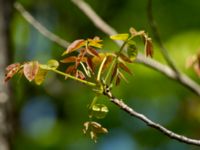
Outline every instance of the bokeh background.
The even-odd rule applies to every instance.
[[[105,119],[99,121],[109,130],[108,134],[100,136],[96,144],[87,136],[82,133],[83,123],[88,120],[87,106],[91,101],[94,95],[90,89],[79,83],[69,80],[65,80],[61,77],[54,74],[50,73],[44,83],[40,86],[30,83],[23,78],[14,78],[12,81],[13,96],[12,101],[14,105],[15,131],[13,146],[13,150],[88,150],[176,150],[197,150],[197,147],[178,142],[167,137],[155,130],[148,127],[142,122],[135,118],[131,117],[112,104],[106,99],[103,96],[100,101],[108,106],[110,111]],[[123,83],[112,92],[136,110],[146,115],[150,118],[175,132],[195,138],[200,138],[200,98],[178,83],[169,79],[163,75],[144,66],[139,64],[134,64],[130,66],[135,75],[127,76],[129,83]],[[188,74],[188,75],[199,83],[199,79],[191,69],[186,69],[185,66],[186,59],[200,50],[200,1],[194,0],[153,0],[153,13],[158,25],[161,37],[171,56],[180,70]],[[70,42],[76,39],[98,36],[104,39],[104,49],[107,50],[115,51],[119,48],[109,39],[109,37],[96,28],[90,20],[69,0],[19,0],[28,11],[39,21],[51,31]],[[25,21],[19,13],[15,10],[12,25],[12,36],[14,52],[13,53],[14,58],[13,62],[22,62],[32,60],[38,60],[42,63],[46,62],[51,58],[60,60],[64,49],[41,35],[38,31]],[[147,18],[147,12],[146,10],[147,0],[84,0],[90,4],[103,19],[120,33],[126,33],[132,26],[139,30],[144,30],[148,32],[150,36],[152,35]],[[164,63],[156,44],[154,42],[154,58]]]

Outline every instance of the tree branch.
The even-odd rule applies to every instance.
[[[177,74],[178,77],[179,74],[178,69],[176,67],[174,63],[169,55],[168,50],[167,50],[162,42],[161,38],[160,37],[159,31],[158,31],[156,23],[153,16],[152,9],[152,0],[148,0],[147,9],[147,14],[150,26],[155,40],[158,44],[160,48],[162,54],[164,58],[168,64]]]
[[[146,66],[163,74],[169,78],[179,82],[181,84],[186,87],[193,92],[200,96],[200,87],[196,82],[191,79],[186,75],[182,73],[177,73],[173,67],[173,69],[167,66],[162,64],[157,61],[150,58],[145,57],[143,54],[139,54],[136,60],[136,62],[140,63]],[[72,0],[72,2],[82,10],[85,14],[94,24],[98,28],[105,33],[109,35],[112,35],[118,33],[104,21],[100,18],[90,6],[83,0]],[[104,28],[105,26],[110,29],[106,33]],[[98,22],[100,22],[104,25],[101,26],[97,26]],[[121,46],[121,43],[116,43],[120,46]],[[100,20],[102,21],[99,21]],[[162,42],[161,43],[162,45]]]
[[[192,139],[182,135],[180,135],[167,129],[161,125],[157,123],[154,122],[144,115],[140,113],[137,112],[131,108],[121,100],[113,96],[109,89],[110,88],[104,88],[104,95],[108,97],[110,101],[116,105],[121,109],[128,113],[130,115],[137,118],[145,123],[149,126],[159,131],[167,136],[171,138],[179,141],[185,143],[189,144],[196,145],[200,146],[200,140]]]
[[[185,143],[196,145],[200,145],[200,141],[198,140],[192,139],[175,133],[152,121],[144,115],[139,113],[135,111],[127,105],[122,101],[118,99],[113,96],[109,89],[105,88],[104,91],[104,95],[108,97],[110,100],[112,102],[120,108],[132,116],[133,116],[139,119],[144,122],[149,126],[156,129],[169,137]],[[200,87],[199,85],[184,74],[180,74],[179,78],[178,76],[177,78],[176,72],[169,67],[158,62],[152,59],[148,58],[141,54],[139,54],[137,59],[136,62],[146,65],[146,66],[155,70],[163,74],[171,79],[175,80],[195,93],[200,96]],[[66,47],[67,47],[68,44],[69,43],[59,37],[60,40],[56,40],[52,38],[49,37],[49,35],[54,35],[57,37],[56,35],[52,33],[43,26],[26,11],[18,2],[17,5],[21,7],[19,7],[19,8],[15,6],[16,8],[28,22],[34,26],[40,33],[44,35],[49,39],[61,46]],[[109,35],[116,34],[116,30],[108,30],[106,33],[102,28],[104,26],[98,27],[97,25],[98,28],[104,32]],[[85,4],[85,2],[81,0],[71,0],[74,2],[80,2]],[[96,22],[96,18],[94,18],[90,17],[94,23]],[[100,19],[103,24],[106,24],[99,16],[97,20]],[[90,8],[90,12],[91,10],[94,12],[90,14],[95,14],[94,16],[98,15]],[[65,41],[64,44],[59,41]],[[82,6],[89,6],[87,5],[79,5]],[[106,26],[112,29],[109,25]]]
[[[28,22],[43,35],[48,39],[50,39],[52,41],[65,48],[67,48],[69,44],[69,42],[67,42],[67,41],[63,39],[51,32],[39,22],[27,11],[24,8],[19,2],[15,2],[14,7],[17,9],[27,22]]]

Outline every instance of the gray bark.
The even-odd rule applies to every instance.
[[[11,57],[11,46],[12,46],[10,38],[10,24],[12,8],[12,1],[10,0],[0,0],[0,150],[8,150],[12,147],[10,147],[11,135],[11,125],[12,127],[10,120],[11,105],[9,96],[10,94],[9,86],[5,84],[3,80],[4,78],[4,71],[6,67],[10,61]]]

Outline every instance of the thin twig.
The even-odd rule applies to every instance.
[[[171,131],[171,130],[166,129],[166,128],[159,124],[154,122],[144,115],[140,113],[137,112],[131,108],[121,100],[120,100],[112,95],[112,94],[108,88],[105,88],[104,91],[104,95],[108,97],[112,103],[113,103],[126,112],[130,115],[137,118],[142,121],[146,123],[149,126],[157,130],[171,138],[179,141],[185,143],[189,144],[196,145],[200,146],[200,140],[192,139],[182,135],[180,135]]]
[[[162,54],[164,58],[168,64],[177,74],[178,77],[179,73],[179,72],[177,68],[169,55],[168,51],[165,47],[160,37],[160,36],[155,20],[153,16],[152,7],[152,0],[148,0],[147,9],[147,14],[150,26],[155,40],[158,44],[160,48]]]
[[[64,40],[58,36],[51,32],[39,22],[27,11],[24,8],[19,2],[15,2],[14,6],[21,14],[27,22],[28,22],[34,27],[43,35],[48,39],[49,39],[54,42],[58,44],[63,47],[67,48],[69,44],[66,40]]]
[[[157,61],[150,58],[145,57],[143,54],[139,54],[136,60],[136,62],[140,63],[159,72],[176,81],[177,81],[184,86],[195,93],[200,96],[200,87],[196,82],[191,79],[186,75],[182,73],[177,74],[177,72],[167,66],[162,64]],[[72,0],[74,4],[80,8],[85,14],[87,17],[91,19],[91,20],[94,24],[98,28],[105,33],[109,35],[117,34],[117,32],[97,15],[93,9],[83,0]],[[99,26],[97,25],[100,19],[102,21],[100,21],[103,25],[104,26]],[[104,29],[104,28],[105,26],[110,29],[106,33]],[[120,46],[121,46],[121,43],[116,43]],[[97,20],[95,17],[99,18]],[[98,20],[98,22],[96,21]]]

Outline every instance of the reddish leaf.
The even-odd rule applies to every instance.
[[[86,62],[87,66],[88,69],[92,72],[94,72],[94,64],[93,66],[92,58],[88,57]]]
[[[85,42],[85,40],[83,39],[79,39],[77,40],[76,40],[69,45],[67,49],[62,55],[64,55],[72,52],[80,48],[80,47],[84,46]]]
[[[129,57],[128,57],[125,55],[121,53],[119,54],[119,58],[120,58],[124,61],[129,63],[133,63],[132,62]]]
[[[145,43],[145,47],[146,55],[147,56],[153,57],[153,47],[151,38],[147,38]]]
[[[118,64],[115,64],[115,65],[112,72],[110,83],[112,83],[112,82],[115,77],[117,73],[118,68]]]
[[[60,62],[65,63],[69,63],[76,62],[77,57],[75,56],[70,56],[66,58],[60,61]],[[82,62],[86,62],[87,58],[85,57],[83,57],[82,60]]]
[[[39,64],[38,61],[30,61],[32,62],[28,62],[24,64],[24,66],[23,71],[26,78],[30,81],[32,81],[35,77],[38,72],[39,68]]]
[[[80,63],[80,61],[81,63],[86,53],[85,49],[82,49],[77,57],[75,67],[77,68]]]
[[[120,77],[119,72],[116,77],[116,81],[115,84],[116,86],[120,84],[121,80],[121,75]]]
[[[76,71],[75,66],[69,66],[66,70],[65,72],[68,74],[71,74],[75,73],[75,69]]]
[[[198,63],[195,63],[193,67],[196,74],[200,77],[200,67]]]
[[[128,67],[123,63],[119,63],[119,67],[123,70],[132,75],[132,73]]]
[[[111,63],[113,61],[114,57],[110,55],[111,56],[107,56],[106,62],[104,64],[102,71],[105,71],[106,67],[107,69],[108,67]]]
[[[83,80],[86,78],[83,72],[79,70],[77,70],[76,73],[76,77]]]
[[[89,54],[93,56],[95,56],[99,57],[98,53],[95,48],[91,47],[88,47],[87,52]]]
[[[19,71],[20,67],[20,63],[15,63],[10,65],[6,68],[6,72],[4,80],[6,82],[10,79]]]

